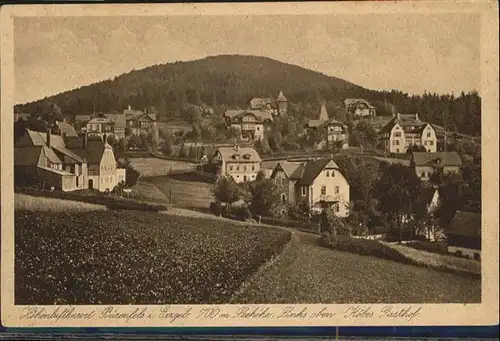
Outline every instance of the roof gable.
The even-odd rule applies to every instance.
[[[305,165],[303,173],[301,178],[298,184],[306,186],[311,185],[321,172],[324,169],[328,166],[328,168],[334,168],[338,169],[338,167],[332,159],[328,158],[322,158],[312,161],[308,161]]]

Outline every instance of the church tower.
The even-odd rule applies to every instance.
[[[278,113],[280,116],[285,115],[287,114],[287,110],[288,102],[287,98],[285,97],[281,89],[277,99],[277,105]]]

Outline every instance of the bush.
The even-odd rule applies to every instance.
[[[377,241],[358,238],[354,238],[347,236],[333,235],[328,233],[324,233],[320,241],[321,245],[340,251],[352,253],[366,256],[370,256],[395,261],[408,264],[414,264],[411,260],[399,252],[388,246]]]
[[[252,215],[249,209],[246,205],[244,205],[237,207],[234,211],[235,215],[239,218],[244,221],[252,218]]]
[[[218,216],[219,216],[223,213],[223,209],[221,203],[219,202],[211,202],[210,207],[210,211],[214,214]]]

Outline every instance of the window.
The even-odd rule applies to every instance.
[[[244,165],[243,169],[244,167],[244,171],[247,171],[247,165]]]
[[[332,169],[331,173],[331,177],[335,177],[335,173]]]
[[[340,210],[340,206],[338,203],[334,205],[335,212],[339,212]]]
[[[302,186],[302,196],[306,196],[307,187],[306,186]]]
[[[427,132],[427,137],[430,138],[431,136],[431,132]]]
[[[236,169],[238,172],[240,168],[239,169],[239,165],[238,166],[237,164]]]
[[[429,145],[432,146],[433,145],[433,141],[429,141]]]
[[[255,169],[255,165],[252,166],[252,171],[256,170]]]
[[[335,186],[335,194],[339,194],[339,186]]]
[[[281,186],[285,186],[285,179],[283,178],[281,178]]]
[[[326,173],[326,177],[329,177],[329,171],[327,169]]]
[[[281,197],[282,203],[286,203],[287,201],[287,199],[286,194],[282,193],[284,194],[281,194]]]
[[[260,131],[260,127],[258,125],[256,128],[256,131]]]
[[[401,137],[401,132],[394,132],[394,137]]]
[[[229,168],[230,171],[234,170],[233,169],[233,165],[230,165]]]
[[[326,195],[326,186],[322,186],[321,189],[321,195]]]

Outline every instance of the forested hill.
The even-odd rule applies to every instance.
[[[303,106],[320,101],[326,101],[329,107],[335,107],[345,98],[365,98],[378,108],[378,114],[389,114],[393,106],[402,113],[419,112],[423,118],[437,124],[443,124],[442,111],[451,112],[453,121],[458,131],[475,134],[480,122],[480,100],[476,93],[474,98],[463,97],[460,105],[453,104],[457,99],[446,96],[431,95],[411,97],[401,92],[395,91],[388,93],[373,91],[341,79],[264,57],[232,55],[221,55],[188,62],[178,62],[151,66],[141,70],[134,70],[126,74],[118,76],[113,79],[93,84],[69,91],[41,100],[16,106],[14,111],[28,113],[42,113],[53,104],[59,106],[64,114],[69,116],[97,111],[104,112],[121,111],[129,105],[138,110],[154,106],[160,118],[175,114],[187,103],[199,104],[203,103],[215,107],[221,106],[246,108],[252,97],[276,97],[281,89],[289,101]],[[476,108],[479,102],[479,119]],[[452,112],[458,107],[461,112]],[[315,112],[309,113],[305,113],[314,116]],[[471,118],[469,112],[474,112]]]
[[[129,104],[137,108],[144,108],[151,105],[157,108],[164,106],[173,110],[180,101],[193,103],[200,100],[209,105],[247,106],[250,99],[254,97],[277,96],[281,88],[289,100],[299,102],[316,100],[317,92],[329,98],[336,92],[344,94],[346,90],[351,90],[353,94],[359,94],[364,89],[349,82],[296,66],[283,63],[269,58],[252,56],[223,55],[186,62],[178,62],[152,66],[141,70],[135,70],[110,80],[93,84],[59,94],[50,98],[17,107],[20,111],[31,112],[37,109],[38,105],[48,101],[54,101],[65,113],[72,114],[92,111],[94,107],[98,111],[121,110]]]

